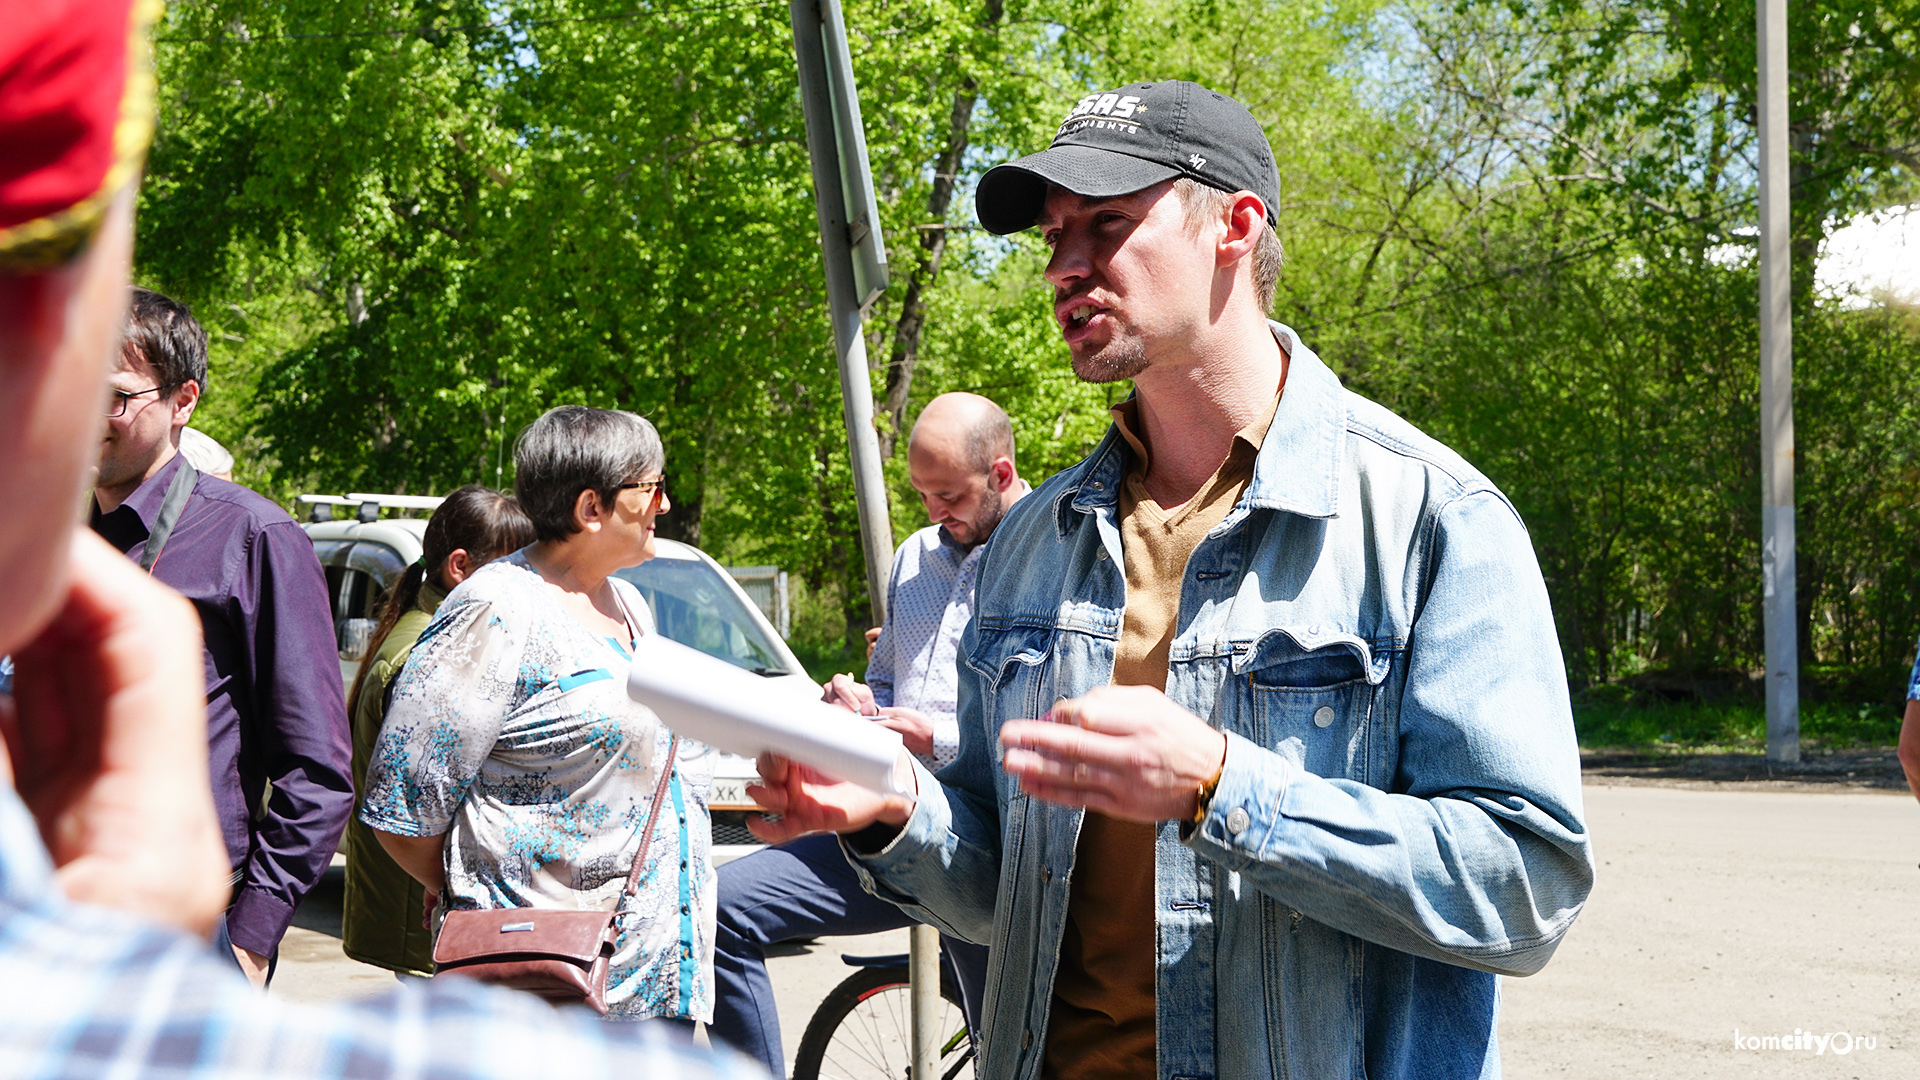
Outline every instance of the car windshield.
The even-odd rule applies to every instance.
[[[706,563],[696,559],[656,558],[640,565],[615,572],[639,588],[652,611],[660,634],[750,671],[767,676],[791,674],[769,640],[761,624],[733,590]]]

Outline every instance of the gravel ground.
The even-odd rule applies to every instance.
[[[1503,980],[1502,1044],[1509,1077],[1648,1078],[1911,1078],[1920,1075],[1920,917],[1920,808],[1911,797],[1850,788],[1843,769],[1834,781],[1748,779],[1719,784],[1677,777],[1591,777],[1585,791],[1588,823],[1600,864],[1589,904],[1546,969],[1531,978]],[[1736,1049],[1734,1039],[1834,1034],[1824,1050]],[[1840,1034],[1876,1043],[1835,1052],[1849,1041]]]

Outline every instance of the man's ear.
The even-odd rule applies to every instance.
[[[606,510],[597,492],[590,488],[582,490],[577,496],[573,512],[574,524],[579,531],[588,532],[597,532],[605,520]]]
[[[996,459],[990,467],[988,475],[990,484],[993,490],[1000,493],[1006,492],[1015,480],[1016,474],[1014,466],[1010,459],[1003,456]]]
[[[194,380],[188,380],[173,390],[174,415],[173,420],[174,436],[177,444],[179,429],[187,426],[200,398],[201,392],[200,384]]]
[[[1248,191],[1241,191],[1234,198],[1227,213],[1227,228],[1216,248],[1217,266],[1225,267],[1253,255],[1266,225],[1266,209],[1259,197]]]

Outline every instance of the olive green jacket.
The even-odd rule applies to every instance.
[[[397,865],[381,847],[374,833],[355,814],[347,828],[343,950],[352,959],[398,972],[431,974],[431,935],[424,925],[425,888]],[[403,614],[368,665],[351,720],[353,780],[356,792],[364,791],[366,771],[383,722],[391,686],[446,593],[431,579],[423,583],[415,609]]]

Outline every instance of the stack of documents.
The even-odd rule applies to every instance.
[[[659,635],[648,635],[637,643],[628,680],[629,696],[652,709],[671,730],[729,753],[755,758],[764,753],[774,753],[815,768],[825,774],[885,794],[910,794],[909,778],[895,775],[902,748],[901,736],[890,729],[838,707],[802,699],[769,683],[767,679]]]

